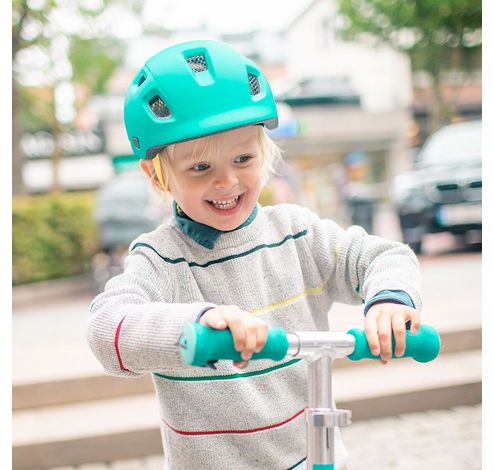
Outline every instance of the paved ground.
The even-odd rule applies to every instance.
[[[482,414],[482,405],[468,407],[458,407],[454,409],[405,414],[395,417],[354,423],[343,430],[343,435],[350,454],[349,470],[480,470],[482,466],[481,430]],[[162,470],[163,456],[156,455],[141,459],[101,463],[86,464],[78,467],[59,467],[55,470]]]
[[[355,423],[343,431],[346,443],[350,451],[350,461],[349,470],[438,470],[481,470],[481,433],[482,405],[471,407],[460,407],[450,410],[443,410],[414,413],[383,419]]]

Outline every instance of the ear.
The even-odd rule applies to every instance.
[[[140,162],[140,166],[142,170],[150,180],[153,186],[158,192],[162,192],[163,188],[161,182],[160,182],[153,165],[152,161],[146,160],[141,160]]]
[[[160,192],[164,191],[169,193],[169,187],[167,182],[164,178],[163,171],[160,164],[156,165],[156,163],[159,163],[159,160],[156,159],[152,160],[140,160],[140,166],[144,173],[148,176],[156,190]]]
[[[154,179],[154,172],[152,162],[148,160],[140,160],[140,167],[145,174],[151,179]]]

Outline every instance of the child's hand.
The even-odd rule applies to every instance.
[[[241,356],[245,361],[236,361],[232,363],[237,367],[243,369],[248,366],[248,361],[255,352],[260,352],[266,343],[269,327],[268,323],[255,317],[250,313],[242,310],[236,306],[233,305],[229,306],[220,306],[209,310],[201,316],[200,323],[215,329],[224,329],[228,327],[231,331],[234,340],[234,344],[236,351],[241,352]]]
[[[371,352],[376,355],[380,354],[384,365],[392,358],[392,345],[391,340],[393,332],[395,339],[395,354],[398,358],[403,355],[405,351],[406,335],[406,329],[405,325],[407,321],[411,320],[411,333],[416,334],[420,325],[420,316],[418,311],[410,307],[401,304],[389,303],[380,303],[372,306],[368,311],[365,320],[365,332]]]

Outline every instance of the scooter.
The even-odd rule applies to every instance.
[[[347,333],[333,332],[299,332],[287,333],[282,328],[274,327],[269,330],[268,338],[262,351],[254,354],[250,360],[261,359],[281,360],[288,356],[294,358],[305,358],[308,364],[308,405],[305,411],[307,439],[307,470],[334,470],[334,428],[348,426],[351,422],[351,410],[334,409],[332,398],[332,360],[344,357],[354,361],[366,358],[379,359],[381,358],[371,353],[364,330],[351,328]],[[226,359],[237,361],[242,360],[239,352],[235,350],[232,335],[229,329],[223,330],[215,330],[197,323],[189,323],[184,326],[184,332],[179,341],[181,358],[186,364],[194,366],[213,366],[216,361]],[[441,341],[437,331],[429,325],[422,325],[417,333],[406,332],[406,348],[403,357],[410,357],[421,363],[432,361],[439,355]],[[395,342],[393,337],[392,342],[393,358],[396,358],[394,350]]]

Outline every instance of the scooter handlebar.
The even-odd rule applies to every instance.
[[[184,362],[190,365],[199,366],[203,366],[216,360],[229,359],[235,361],[242,361],[241,355],[234,347],[234,342],[230,329],[220,330],[212,329],[201,324],[195,323],[189,323],[184,326],[184,331],[180,340],[181,356]],[[274,327],[269,329],[267,341],[262,351],[253,354],[251,360],[260,359],[271,359],[277,361],[282,360],[286,355],[288,348],[288,342],[285,331],[282,328]]]
[[[399,357],[410,357],[417,361],[422,363],[434,360],[438,355],[441,343],[440,338],[436,330],[432,327],[428,325],[422,325],[417,333],[412,335],[410,331],[406,331],[406,346],[404,355]],[[366,358],[375,359],[379,359],[381,356],[372,354],[368,344],[366,336],[364,331],[360,329],[352,329],[347,332],[355,337],[355,348],[352,354],[348,355],[347,358],[354,361]],[[396,359],[395,352],[395,344],[394,337],[392,337],[392,349],[393,353],[392,357]]]
[[[184,326],[184,330],[179,342],[182,360],[187,364],[195,366],[204,366],[219,360],[227,359],[235,361],[242,361],[241,354],[235,350],[233,338],[230,329],[220,330],[212,329],[198,323],[189,323]],[[422,325],[416,335],[406,331],[406,348],[403,357],[411,357],[419,362],[428,362],[436,358],[440,349],[440,338],[435,329],[428,325]],[[269,331],[266,343],[261,352],[252,354],[251,360],[262,359],[270,359],[276,361],[280,361],[286,356],[289,346],[287,335],[284,329],[277,327],[273,327]],[[377,359],[381,357],[372,354],[369,348],[365,333],[362,329],[352,329],[347,332],[355,338],[355,344],[354,351],[346,357],[353,361],[366,358]],[[394,338],[392,338],[392,344],[394,352]]]

